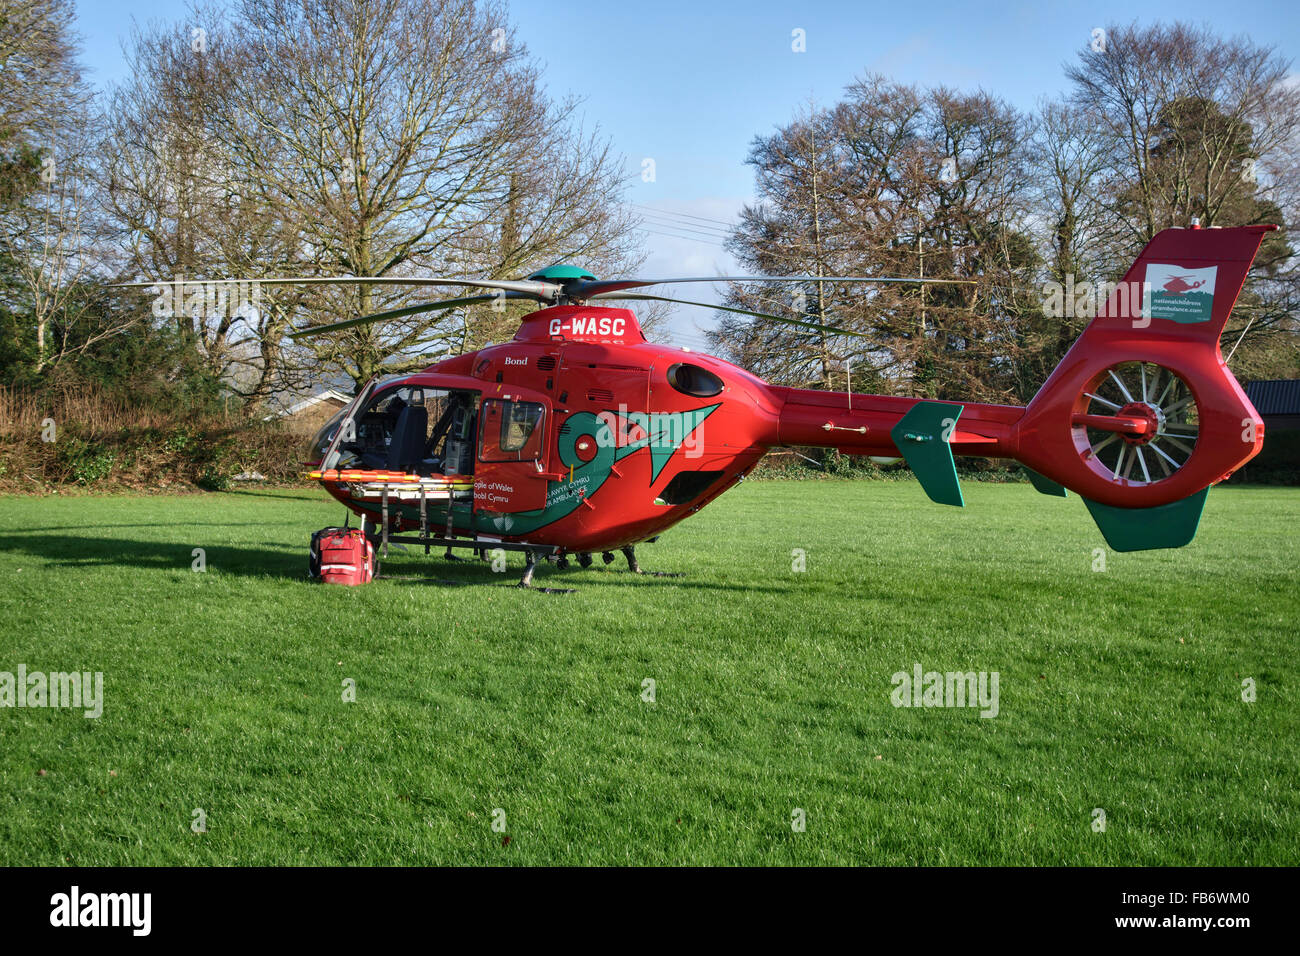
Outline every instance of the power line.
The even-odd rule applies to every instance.
[[[679,221],[666,217],[661,217],[649,214],[637,214],[642,221],[648,221],[656,224],[660,224],[691,231],[701,232],[710,235],[722,237],[730,237],[734,232],[725,229],[691,222]]]
[[[702,228],[698,229],[689,225],[685,225],[665,220],[649,219],[651,225],[674,229],[695,234],[717,239],[724,239],[730,235],[720,232],[711,232],[706,228]]]
[[[640,209],[660,214],[682,218],[694,219],[706,223],[710,223],[725,227],[729,230],[735,228],[736,223],[713,219],[696,215],[669,210],[662,209],[642,204],[634,203],[628,204]]]
[[[672,233],[660,232],[642,227],[637,227],[639,231],[661,236],[695,242],[712,246],[719,249],[723,249],[722,243],[714,242],[705,239],[693,238],[689,236],[680,235]]]

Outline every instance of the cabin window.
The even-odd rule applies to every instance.
[[[491,399],[483,402],[480,419],[479,459],[484,462],[517,461],[541,458],[543,406],[539,403]]]
[[[705,398],[716,396],[722,392],[724,385],[721,379],[713,373],[697,365],[686,363],[679,363],[669,367],[666,376],[669,383],[675,390],[688,395]]]

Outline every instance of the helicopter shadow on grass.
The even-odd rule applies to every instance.
[[[659,577],[651,572],[639,575],[623,569],[584,569],[571,567],[564,571],[545,564],[538,566],[531,589],[542,594],[549,590],[560,593],[608,588],[623,588],[627,586],[684,588],[689,590],[730,591],[784,595],[790,589],[770,585],[712,581],[692,578],[689,573],[672,577]],[[493,572],[488,562],[465,560],[443,563],[441,558],[432,557],[441,564],[429,573],[417,573],[409,563],[403,563],[399,568],[383,567],[377,580],[404,587],[417,586],[463,587],[473,585],[519,589],[518,583],[524,569],[522,563],[511,564],[505,572]]]
[[[27,534],[57,531],[75,531],[84,530],[86,526],[82,525],[64,525],[58,526],[26,527],[10,533]],[[157,529],[161,526],[156,522],[139,522],[135,523],[93,524],[94,531],[105,529],[146,528]],[[220,522],[211,522],[185,521],[181,527],[216,527],[243,528],[248,526],[248,522],[242,521]]]
[[[197,535],[189,541],[151,541],[120,537],[87,537],[47,532],[64,528],[36,528],[13,531],[0,539],[0,554],[25,555],[57,567],[77,570],[119,566],[164,571],[191,571],[194,548],[203,548],[207,571],[224,575],[297,580],[307,583],[307,541],[298,549],[273,541],[237,545],[205,542]],[[406,554],[400,562],[383,561],[377,581],[398,586],[445,587],[488,586],[516,588],[523,571],[522,563],[513,564],[504,572],[493,572],[489,563],[477,560],[447,561],[435,554],[425,563],[422,555]],[[628,585],[678,587],[692,590],[788,593],[788,589],[769,585],[711,581],[686,576],[660,579],[650,574],[636,575],[621,569],[558,569],[545,565],[538,568],[533,584],[536,590],[621,588]],[[98,528],[125,527],[157,527],[146,525],[102,526]],[[210,527],[240,526],[213,522]]]
[[[24,554],[57,567],[83,569],[119,566],[158,570],[192,570],[194,548],[202,548],[207,571],[246,577],[275,577],[307,579],[306,541],[301,551],[290,552],[283,543],[273,542],[245,545],[206,543],[196,535],[189,542],[167,541],[150,541],[119,537],[86,537],[47,533],[47,529],[21,529],[0,538],[0,553]]]

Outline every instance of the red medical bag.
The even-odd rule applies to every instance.
[[[311,576],[329,584],[358,585],[371,582],[374,572],[374,547],[362,530],[332,527],[316,532],[312,535],[309,568]]]

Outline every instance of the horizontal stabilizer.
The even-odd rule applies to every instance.
[[[1105,505],[1085,498],[1085,503],[1109,546],[1117,552],[1122,552],[1183,547],[1195,538],[1209,487],[1176,502],[1149,508],[1124,508]]]
[[[891,438],[929,497],[937,503],[964,507],[964,500],[960,487],[951,448],[949,443],[963,408],[961,404],[927,401],[921,401],[912,407],[890,431]]]

